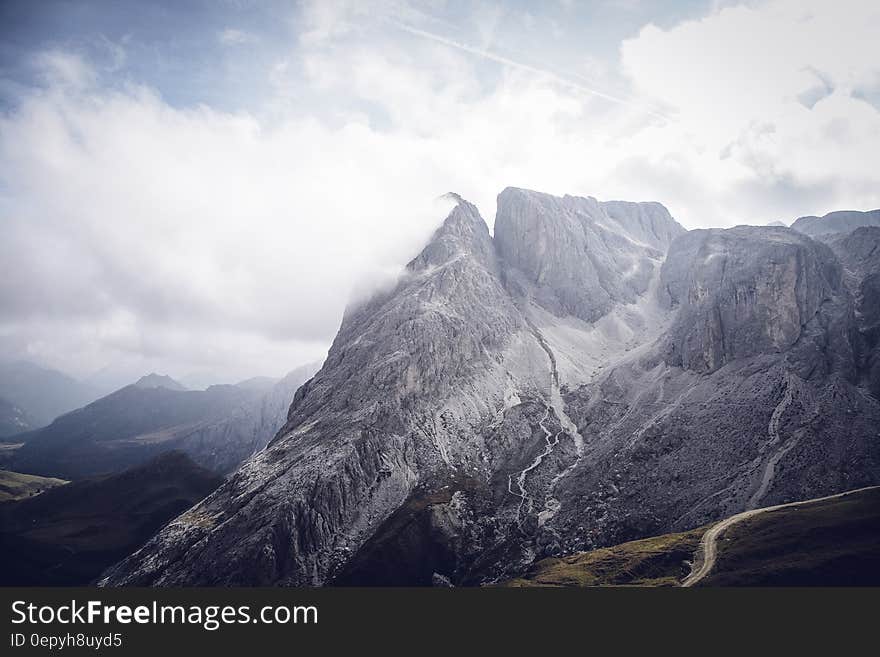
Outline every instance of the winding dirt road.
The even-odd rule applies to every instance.
[[[691,587],[697,584],[710,573],[715,564],[718,551],[717,541],[724,532],[735,524],[759,514],[780,509],[805,505],[843,497],[856,493],[880,487],[880,486],[869,486],[828,496],[745,511],[718,522],[705,532],[696,551],[691,573],[681,583],[681,587]]]

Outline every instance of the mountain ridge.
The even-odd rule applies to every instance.
[[[59,416],[76,409],[100,397],[100,393],[97,388],[78,381],[59,371],[41,367],[27,361],[20,360],[11,362],[0,362],[0,396],[19,408],[31,418],[32,427],[40,427],[48,425]]]
[[[880,208],[869,211],[835,211],[822,216],[808,216],[800,217],[791,224],[790,228],[817,238],[822,239],[834,234],[847,233],[864,226],[880,226]]]
[[[61,417],[48,426],[17,437],[25,443],[11,458],[9,467],[19,471],[74,479],[116,472],[139,464],[169,450],[181,450],[201,466],[222,474],[234,469],[241,461],[263,448],[285,419],[287,407],[296,390],[317,368],[317,364],[309,364],[294,370],[270,387],[253,386],[217,385],[198,391],[185,390],[169,377],[151,375]]]
[[[390,562],[418,583],[432,581],[435,572],[454,584],[486,584],[521,572],[537,559],[701,524],[748,506],[880,480],[880,448],[870,428],[880,421],[880,404],[860,389],[852,339],[853,300],[832,249],[788,229],[747,227],[691,234],[656,206],[544,195],[514,189],[501,192],[493,237],[474,206],[461,199],[394,287],[348,309],[322,369],[296,392],[286,423],[267,447],[244,463],[217,491],[172,522],[140,550],[104,573],[101,585],[322,585],[344,572],[348,581],[363,581],[366,568]],[[584,262],[570,254],[590,253]]]

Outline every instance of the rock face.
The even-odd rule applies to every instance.
[[[474,206],[461,199],[394,288],[348,310],[321,371],[297,391],[285,425],[268,447],[247,460],[216,492],[173,521],[140,550],[104,573],[102,585],[170,585],[479,584],[517,575],[539,558],[695,526],[749,507],[852,488],[880,480],[880,405],[860,383],[855,301],[833,250],[789,229],[744,227],[723,231],[684,231],[659,204],[609,203],[509,189],[500,194],[494,239]]]
[[[557,316],[573,316],[590,323],[607,314],[616,303],[631,303],[646,290],[653,273],[651,259],[661,259],[673,238],[684,232],[663,206],[655,203],[598,202],[595,198],[557,197],[508,187],[499,195],[496,225],[496,241],[500,255],[512,268],[522,286],[538,303]]]
[[[838,324],[833,334],[828,329],[838,316],[846,316],[848,298],[844,293],[841,268],[827,247],[790,230],[782,228],[740,226],[727,230],[694,230],[675,242],[661,273],[661,285],[669,306],[679,310],[674,326],[670,329],[668,363],[699,372],[711,372],[735,360],[763,354],[783,353],[798,345],[797,366],[811,368],[820,366],[822,346],[814,344],[816,338],[834,341],[834,348],[825,356],[837,362],[825,364],[827,371],[852,365],[852,357],[844,326]],[[818,324],[822,325],[818,331],[804,331]]]
[[[880,227],[861,227],[848,234],[840,235],[829,241],[829,245],[838,256],[844,268],[844,279],[855,300],[855,310],[854,317],[857,334],[856,344],[857,354],[857,365],[861,379],[865,381],[874,396],[880,398]]]

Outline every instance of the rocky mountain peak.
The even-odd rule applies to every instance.
[[[812,492],[854,487],[880,476],[876,430],[880,405],[852,385],[852,298],[831,248],[789,229],[749,227],[685,232],[659,203],[608,202],[508,188],[499,195],[494,239],[474,206],[454,194],[445,220],[394,286],[349,309],[321,370],[297,391],[284,428],[207,498],[168,525],[142,549],[105,573],[103,585],[318,585],[332,583],[431,583],[435,574],[455,584],[484,584],[527,568],[536,559],[702,524],[718,516]]]
[[[484,263],[492,263],[495,257],[494,249],[487,225],[476,207],[454,192],[441,197],[441,201],[447,201],[454,204],[448,215],[419,255],[406,267],[410,271],[419,271],[446,264],[455,259],[464,256],[472,256]]]
[[[151,373],[143,376],[137,381],[133,385],[140,388],[164,388],[169,390],[182,391],[188,390],[187,388],[169,376],[155,373]]]

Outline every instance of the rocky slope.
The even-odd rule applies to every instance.
[[[270,384],[249,380],[234,387],[257,394],[255,398],[229,410],[220,419],[191,428],[183,428],[177,433],[178,443],[177,448],[187,454],[202,466],[216,472],[225,474],[233,470],[244,460],[264,448],[286,421],[288,409],[297,389],[319,369],[321,363],[312,363],[297,368],[278,381]]]
[[[286,425],[266,449],[254,455],[213,494],[169,524],[142,549],[104,573],[103,585],[266,585],[488,583],[519,574],[540,558],[697,526],[751,506],[857,487],[880,479],[880,405],[860,383],[853,297],[833,250],[787,228],[753,227],[686,233],[659,204],[609,203],[509,189],[500,194],[493,238],[473,205],[455,197],[456,206],[395,287],[347,311],[322,370],[296,393]]]

